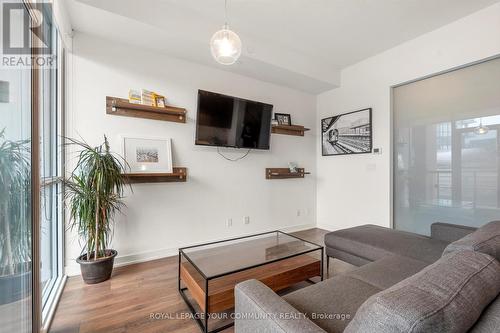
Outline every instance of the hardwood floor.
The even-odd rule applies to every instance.
[[[197,333],[202,332],[192,318],[186,318],[190,313],[184,301],[177,291],[178,257],[170,257],[162,259],[116,268],[113,273],[112,279],[96,285],[85,285],[80,276],[69,278],[56,312],[51,328],[49,333],[157,333],[176,332],[183,333],[188,332]],[[323,245],[324,234],[328,231],[316,228],[292,233],[299,237]],[[330,263],[330,276],[352,268],[349,264],[335,260]],[[228,328],[224,333],[233,332],[233,328]]]

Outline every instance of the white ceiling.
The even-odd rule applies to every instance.
[[[243,51],[239,62],[231,66],[218,65],[211,57],[208,42],[212,34],[224,24],[224,0],[72,0],[67,3],[73,29],[158,51],[166,54],[312,93],[319,93],[339,86],[341,69],[475,12],[500,0],[228,0],[228,19],[231,29],[239,34],[243,43]]]

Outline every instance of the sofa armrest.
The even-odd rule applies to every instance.
[[[478,229],[477,228],[466,226],[444,223],[439,222],[431,224],[431,238],[439,240],[450,243],[462,238],[471,233]]]
[[[281,333],[285,332],[298,333],[326,333],[303,314],[293,307],[269,288],[257,280],[250,280],[237,284],[235,288],[235,332],[242,333],[253,333],[257,332],[270,333]]]

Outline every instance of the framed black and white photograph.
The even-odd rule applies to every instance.
[[[130,168],[130,173],[172,173],[173,171],[171,145],[171,138],[151,138],[122,136],[122,144],[123,156]]]
[[[365,109],[325,118],[321,120],[322,136],[321,134],[322,155],[325,156],[352,154],[372,153],[372,122],[371,118],[372,108]]]
[[[290,114],[280,113],[275,113],[275,118],[279,126],[280,125],[291,125],[291,116]]]

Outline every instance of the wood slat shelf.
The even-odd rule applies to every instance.
[[[123,177],[126,178],[127,182],[132,183],[147,183],[170,182],[186,182],[187,178],[187,168],[183,167],[173,167],[173,173],[132,173],[122,174]]]
[[[132,117],[175,122],[184,123],[186,122],[186,110],[182,108],[170,106],[162,107],[157,107],[131,103],[126,99],[107,96],[106,99],[106,113],[112,115]]]
[[[310,129],[300,125],[272,125],[272,133],[277,134],[289,135],[300,136],[304,136],[305,131],[309,131]]]
[[[290,172],[289,168],[266,168],[266,179],[279,179],[300,178],[304,178],[305,175],[310,174],[310,172],[305,172],[305,168],[297,168],[298,172],[292,173],[294,172]]]

